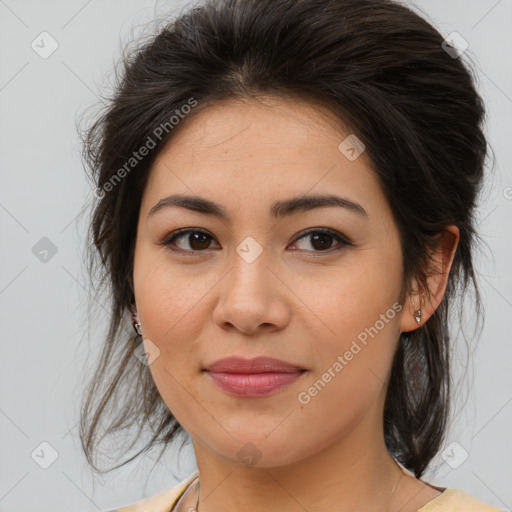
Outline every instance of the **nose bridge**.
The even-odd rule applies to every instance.
[[[259,325],[271,325],[275,328],[282,328],[289,320],[289,312],[279,288],[279,282],[268,267],[270,262],[270,251],[252,237],[245,237],[235,248],[229,263],[231,268],[227,275],[224,284],[219,290],[220,294],[214,314],[217,325],[222,326],[230,325],[247,334],[256,331]]]
[[[252,236],[246,236],[242,240],[236,247],[231,259],[232,267],[230,282],[243,297],[245,291],[254,300],[255,294],[260,293],[269,287],[268,276],[269,271],[267,267],[270,254],[268,249],[263,246],[263,240],[261,243]]]

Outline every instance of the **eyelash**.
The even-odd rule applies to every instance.
[[[324,251],[306,251],[306,252],[320,255],[325,254],[330,254],[341,250],[342,248],[355,245],[345,237],[339,233],[333,230],[325,228],[313,228],[302,232],[292,241],[295,242],[311,234],[324,234],[329,235],[336,239],[341,245],[341,247],[335,248],[331,247]],[[201,229],[195,228],[182,228],[171,233],[159,244],[167,247],[172,251],[177,253],[186,254],[202,253],[208,251],[208,249],[202,250],[184,250],[173,246],[174,242],[179,238],[185,235],[195,233],[200,233],[214,239],[209,233]]]

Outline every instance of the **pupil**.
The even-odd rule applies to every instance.
[[[190,243],[191,247],[195,249],[204,249],[208,247],[208,243],[204,243],[207,237],[207,235],[202,233],[192,233],[194,234],[189,235],[193,237],[191,242],[190,240]],[[199,242],[199,247],[193,243],[200,241]],[[201,238],[203,243],[202,245],[201,243]]]
[[[330,242],[326,244],[325,245],[326,239],[327,238],[328,240],[330,236],[332,239],[332,235],[326,234],[315,234],[317,235],[313,235],[313,239],[312,244],[316,249],[322,249],[329,248],[330,246]],[[318,242],[319,239],[320,241],[320,247],[316,247],[314,242]]]

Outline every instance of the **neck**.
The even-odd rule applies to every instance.
[[[393,493],[404,474],[387,450],[382,436],[376,436],[374,430],[366,429],[364,423],[350,433],[309,456],[286,466],[268,464],[263,467],[250,467],[218,457],[200,443],[193,441],[200,478],[201,494],[198,512],[232,512],[243,510],[254,512],[275,512],[284,510],[302,512],[331,512],[360,511],[389,512]],[[190,500],[194,507],[197,496],[197,490]]]

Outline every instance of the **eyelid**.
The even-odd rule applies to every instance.
[[[321,233],[330,235],[337,239],[345,245],[349,246],[353,246],[355,245],[348,237],[341,233],[336,230],[328,228],[322,227],[315,227],[311,228],[308,228],[296,234],[292,241],[298,240],[311,233]],[[319,253],[326,252],[328,251],[315,251]]]
[[[178,229],[166,235],[162,241],[158,245],[166,246],[170,247],[172,242],[179,237],[187,234],[196,233],[201,233],[206,235],[210,237],[215,241],[215,237],[205,230],[201,228],[195,228],[184,228]],[[178,248],[171,248],[170,250],[177,253],[188,254],[199,254],[207,252],[209,250],[197,251],[189,250],[185,250]]]
[[[355,246],[355,244],[347,237],[336,230],[323,227],[312,227],[299,232],[294,237],[287,245],[297,241],[312,233],[321,233],[329,235],[338,240],[338,245],[342,244],[340,248],[335,246],[324,251],[306,251],[304,252],[319,256],[326,254],[330,254],[338,251],[345,247]],[[215,237],[206,230],[192,227],[193,228],[182,228],[174,231],[167,235],[159,245],[167,246],[171,246],[175,239],[186,234],[197,233],[205,234],[215,240]],[[209,248],[201,251],[185,250],[178,248],[170,248],[173,252],[185,254],[196,254],[198,255],[209,251]]]

